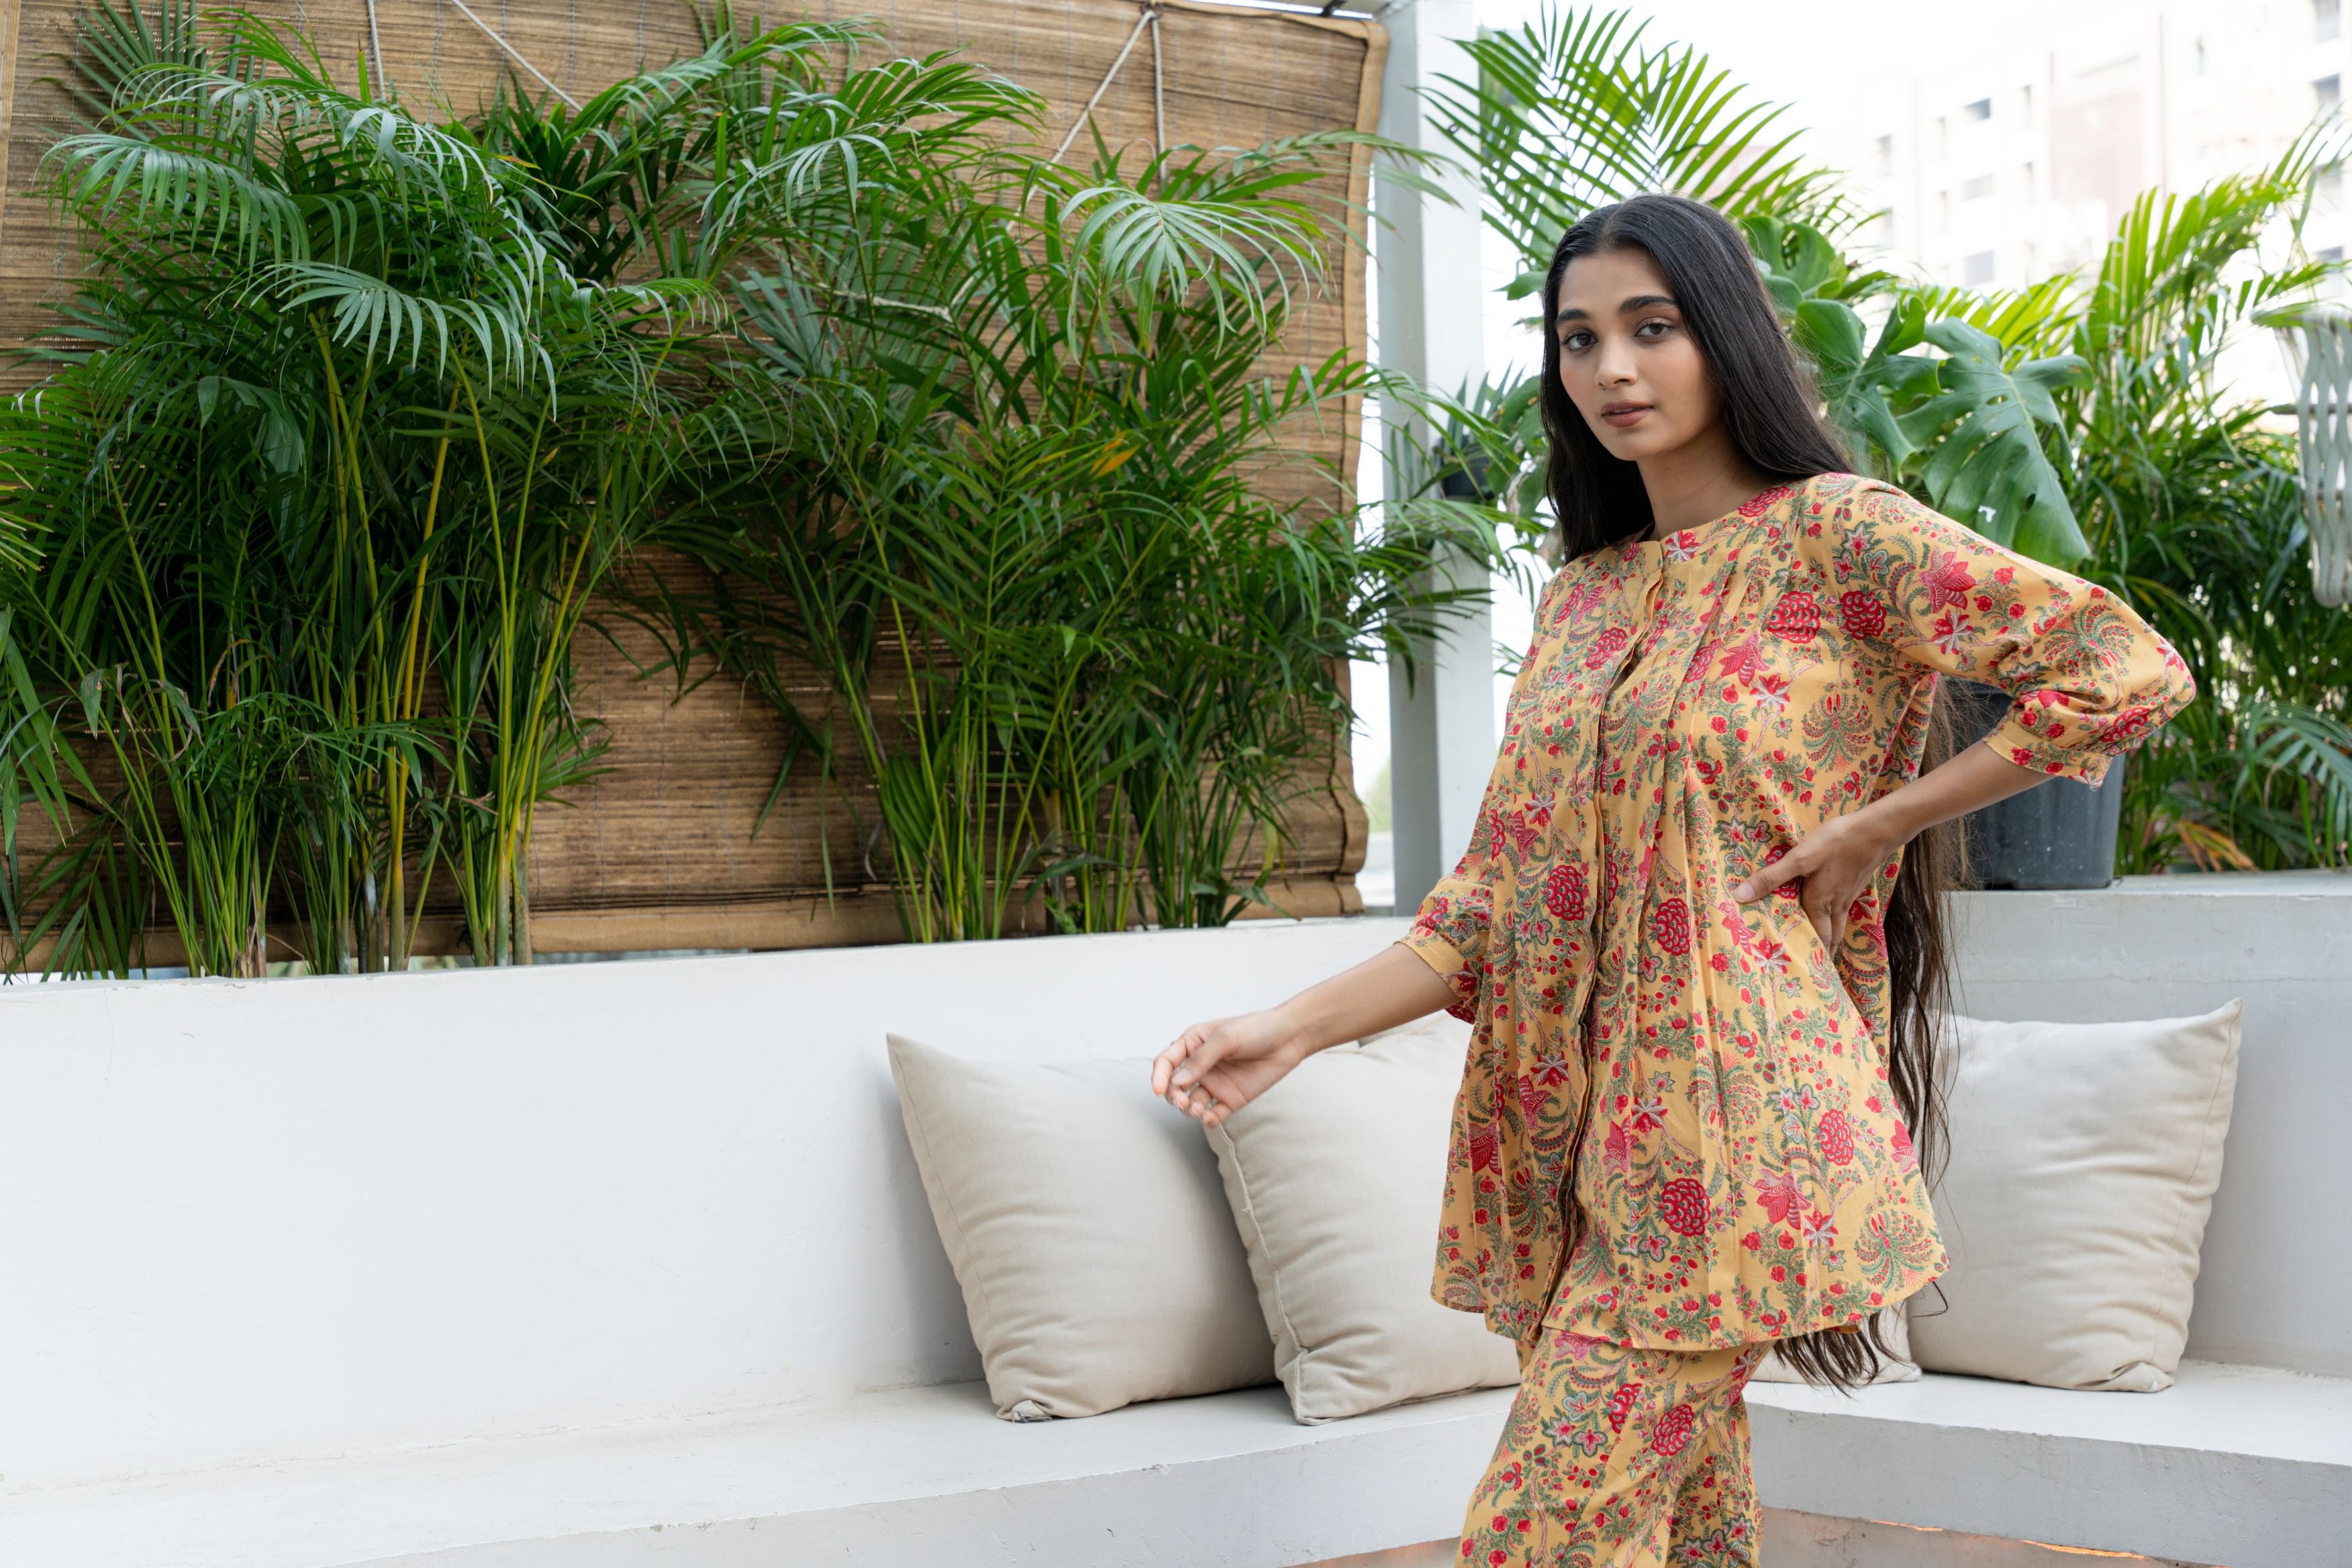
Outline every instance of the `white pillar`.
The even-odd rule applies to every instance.
[[[1495,662],[1489,614],[1482,607],[1449,621],[1443,634],[1420,649],[1417,675],[1409,687],[1400,668],[1391,668],[1389,680],[1397,910],[1410,912],[1465,848],[1497,744],[1494,722]],[[1466,168],[1446,175],[1456,206],[1390,184],[1378,190],[1375,231],[1378,362],[1448,393],[1477,385],[1483,373],[1483,306],[1477,183]],[[1433,151],[1443,150],[1418,89],[1444,76],[1475,80],[1475,67],[1454,41],[1476,35],[1475,0],[1403,0],[1382,14],[1389,36],[1379,128],[1387,138]],[[1483,586],[1483,576],[1459,561],[1440,563],[1438,573]],[[1412,438],[1413,432],[1384,421],[1391,440]]]

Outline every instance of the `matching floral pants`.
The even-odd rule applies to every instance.
[[[1460,1552],[1464,1563],[1494,1568],[1751,1568],[1759,1562],[1757,1505],[1750,1475],[1745,1384],[1769,1344],[1686,1353],[1636,1349],[1549,1329],[1534,1347],[1521,1346],[1522,1381],[1496,1455],[1469,1507]]]

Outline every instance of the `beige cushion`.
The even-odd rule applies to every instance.
[[[1956,1063],[1950,1103],[1951,1161],[1933,1202],[1951,1264],[1940,1312],[1932,1289],[1911,1301],[1911,1344],[1922,1367],[2076,1389],[2152,1391],[2168,1387],[2183,1351],[2201,1240],[2220,1173],[2233,1096],[2241,1012],[2236,1002],[2205,1017],[2084,1025],[1953,1020]]]
[[[1431,1297],[1432,1259],[1438,1232],[1453,1102],[1461,1080],[1469,1027],[1442,1015],[1400,1031],[1318,1053],[1209,1134],[1275,1347],[1275,1365],[1301,1422],[1319,1423],[1420,1398],[1517,1382],[1517,1356],[1511,1342],[1488,1331],[1482,1318],[1439,1306]]]
[[[1873,1384],[1908,1382],[1919,1380],[1922,1369],[1911,1359],[1904,1303],[1888,1310],[1881,1322],[1881,1338],[1894,1352],[1893,1359],[1883,1358]],[[1774,1383],[1800,1383],[1804,1380],[1782,1360],[1777,1352],[1768,1355],[1752,1374],[1750,1381]]]
[[[1011,1420],[1088,1415],[1141,1400],[1213,1393],[1271,1381],[1274,1363],[1244,1257],[1221,1191],[1215,1165],[1193,1122],[1150,1094],[1148,1058],[1038,1065],[966,1060],[893,1035],[888,1048],[901,1109],[938,1229],[959,1281],[997,1414]]]

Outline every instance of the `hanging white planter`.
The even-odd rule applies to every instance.
[[[2291,318],[2271,318],[2301,379],[2297,402],[2299,465],[2310,545],[2314,595],[2322,604],[2337,607],[2352,602],[2352,314],[2315,309],[2296,311]]]

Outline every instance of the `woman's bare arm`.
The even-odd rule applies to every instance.
[[[1849,911],[1871,877],[1890,857],[1923,830],[2020,793],[2043,781],[2046,775],[2011,762],[1989,743],[1964,749],[1937,767],[1862,808],[1825,821],[1780,858],[1759,869],[1730,891],[1742,903],[1762,899],[1794,877],[1806,879],[1800,902],[1811,923],[1832,952],[1843,942]]]
[[[1403,1024],[1442,1009],[1454,1000],[1448,985],[1423,960],[1402,945],[1392,945],[1374,957],[1297,994],[1276,1007],[1193,1025],[1181,1033],[1153,1062],[1152,1091],[1211,1128],[1271,1087],[1313,1052]]]

